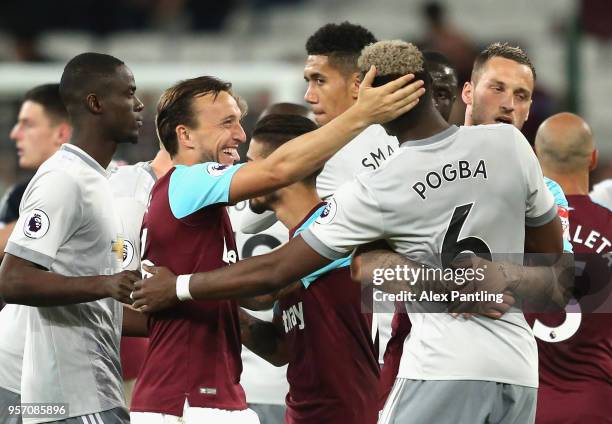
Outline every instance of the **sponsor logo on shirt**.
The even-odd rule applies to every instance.
[[[118,261],[122,263],[123,263],[123,259],[124,251],[125,241],[122,236],[117,236],[117,239],[113,240],[111,243],[111,250],[115,255]]]
[[[305,327],[305,323],[303,311],[303,306],[302,302],[299,302],[295,305],[293,305],[284,310],[283,309],[282,318],[285,331],[287,333],[296,327],[302,331]]]
[[[319,224],[327,224],[331,222],[335,216],[337,211],[337,204],[334,198],[328,201],[326,206],[319,217],[314,221]]]
[[[28,216],[25,221],[23,229],[24,233],[28,238],[37,239],[41,238],[48,232],[50,225],[50,221],[46,213],[40,209],[34,209]]]
[[[225,165],[217,163],[212,163],[207,166],[207,172],[212,176],[217,177],[222,175],[230,168],[226,165]]]

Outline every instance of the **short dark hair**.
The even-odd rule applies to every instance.
[[[220,92],[226,92],[235,98],[243,114],[246,112],[246,103],[238,97],[234,95],[231,88],[233,84],[221,80],[211,76],[201,76],[194,78],[181,81],[164,91],[158,103],[155,122],[158,136],[167,152],[173,157],[178,153],[178,140],[176,134],[176,127],[179,125],[185,125],[191,128],[197,128],[198,123],[192,106],[195,98],[209,94],[213,94],[213,99],[216,99]]]
[[[432,25],[440,25],[445,17],[446,11],[445,7],[437,1],[431,1],[423,4],[422,7],[422,11],[424,15],[427,19]]]
[[[443,54],[437,51],[423,51],[422,53],[425,60],[426,66],[431,63],[432,64],[439,64],[450,68],[454,70],[454,69],[448,58]]]
[[[256,139],[264,145],[263,153],[266,157],[282,145],[291,140],[302,135],[317,129],[317,125],[311,120],[300,115],[286,114],[271,114],[264,117],[257,122],[252,133],[252,139]],[[314,186],[316,183],[316,178],[321,170],[319,170],[305,178],[303,182]]]
[[[278,103],[275,103],[268,106],[260,113],[259,120],[266,116],[274,114],[289,115],[297,115],[305,117],[309,117],[310,114],[312,114],[311,110],[305,106],[301,104],[292,103],[286,102],[282,102]]]
[[[39,104],[43,107],[45,113],[53,124],[57,124],[69,121],[68,113],[64,104],[60,96],[59,88],[59,84],[55,83],[50,83],[37,86],[26,92],[23,98],[23,102],[30,101]]]
[[[495,57],[499,57],[511,60],[520,64],[528,66],[531,70],[534,82],[536,81],[536,71],[534,66],[524,50],[517,46],[512,46],[507,43],[496,42],[491,44],[479,53],[475,59],[471,75],[472,82],[476,82],[479,76],[480,71],[489,60]]]
[[[321,55],[328,56],[331,64],[346,74],[356,72],[358,72],[357,64],[357,60],[363,48],[368,45],[376,42],[377,40],[371,32],[362,26],[350,23],[346,21],[339,24],[333,23],[327,24],[320,28],[307,40],[306,49],[308,55]]]
[[[59,89],[62,100],[71,117],[82,103],[83,98],[87,93],[99,91],[103,85],[107,83],[109,78],[115,75],[117,68],[124,65],[124,62],[113,56],[105,54],[88,52],[76,56],[69,61],[65,67],[61,79]]]

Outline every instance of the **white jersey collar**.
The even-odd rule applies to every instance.
[[[399,144],[402,147],[418,147],[432,144],[442,140],[456,133],[460,129],[456,125],[452,125],[443,131],[436,134],[430,137],[424,139],[412,140],[407,140]]]
[[[108,175],[105,169],[94,159],[90,155],[80,148],[73,144],[65,143],[61,146],[60,150],[67,151],[75,155],[85,162],[89,166],[98,172],[106,178],[108,178]]]

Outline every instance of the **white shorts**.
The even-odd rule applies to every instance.
[[[226,410],[214,408],[208,408],[190,407],[186,400],[183,412],[183,416],[179,417],[167,414],[160,413],[138,412],[131,412],[130,415],[131,424],[199,424],[203,423],[238,424],[260,424],[259,418],[255,412],[250,409],[240,410]]]

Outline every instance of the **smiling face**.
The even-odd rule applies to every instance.
[[[231,165],[239,161],[238,146],[246,141],[246,135],[240,123],[242,112],[235,98],[225,91],[220,91],[216,97],[212,93],[196,97],[191,104],[197,124],[194,128],[183,127],[188,139],[189,147],[193,149],[199,162],[215,161],[225,165]]]
[[[139,130],[142,125],[142,117],[141,113],[144,107],[143,103],[139,100],[135,93],[136,89],[133,74],[125,65],[117,67],[116,73],[107,86],[106,91],[101,97],[105,114],[105,126],[109,129],[111,137],[116,143],[136,143],[138,140]]]
[[[529,66],[518,63],[512,60],[501,57],[493,57],[486,62],[479,74],[476,81],[466,82],[464,86],[462,96],[467,105],[471,107],[472,122],[476,125],[497,123],[501,122],[511,124],[520,129],[528,118],[534,86],[534,80],[532,72]]]
[[[340,70],[329,62],[329,56],[319,55],[309,55],[306,62],[304,70],[304,78],[308,85],[304,98],[311,107],[318,125],[324,125],[342,113],[355,103],[357,98],[358,88],[357,79],[359,74],[355,73],[347,76]]]

